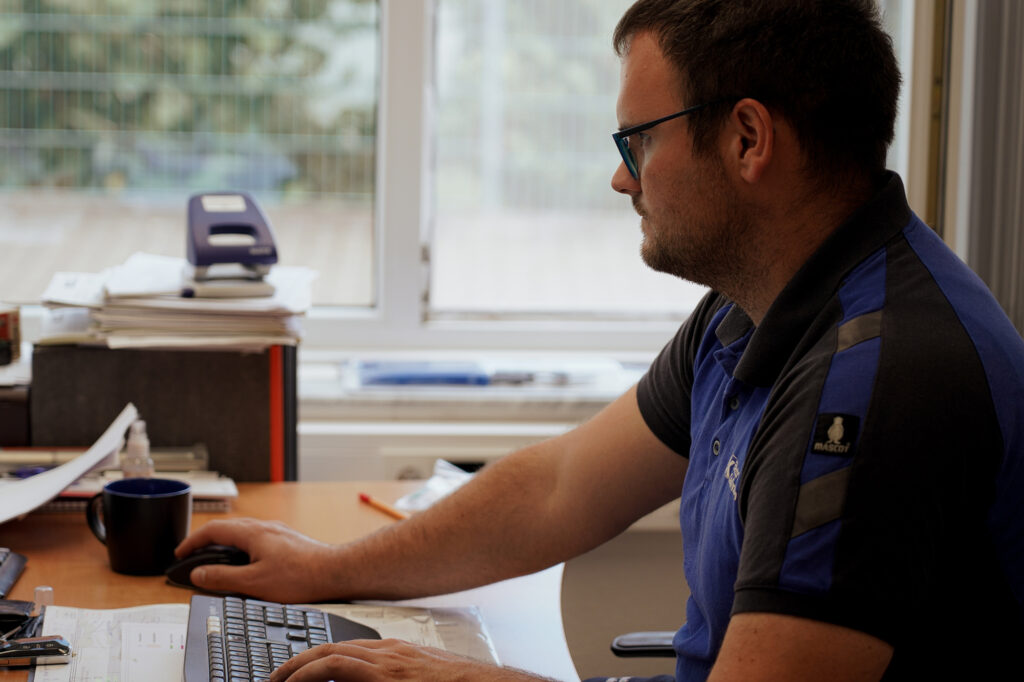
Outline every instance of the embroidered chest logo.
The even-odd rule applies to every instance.
[[[842,456],[852,456],[859,430],[859,420],[858,416],[834,413],[818,414],[812,448],[814,453]]]
[[[737,500],[737,485],[740,474],[739,463],[735,454],[732,454],[727,463],[725,471],[725,476],[734,500]]]

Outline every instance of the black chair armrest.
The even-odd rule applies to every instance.
[[[675,657],[675,652],[672,643],[675,632],[671,631],[652,631],[650,632],[634,632],[621,635],[615,638],[611,645],[611,650],[616,656],[625,657]]]

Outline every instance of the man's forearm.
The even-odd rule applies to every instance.
[[[647,429],[637,406],[633,388],[587,422],[568,433],[517,452],[484,468],[470,483],[429,510],[348,545],[332,548],[324,577],[341,598],[409,598],[461,590],[536,571],[578,555],[613,537],[641,516],[678,496],[687,461],[666,447]]]
[[[551,467],[548,442],[511,455],[483,469],[476,478],[428,510],[354,542],[332,549],[331,584],[336,585],[344,598],[402,599],[457,591],[540,570],[575,555],[578,538],[553,516],[558,512],[551,508],[557,482]]]

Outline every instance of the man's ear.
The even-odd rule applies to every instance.
[[[743,98],[735,104],[730,114],[726,127],[729,133],[728,152],[731,162],[734,163],[742,179],[751,184],[757,183],[771,163],[773,158],[775,141],[775,133],[772,115],[764,105],[758,101],[750,98]]]

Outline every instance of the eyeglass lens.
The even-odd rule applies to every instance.
[[[638,133],[622,138],[620,148],[623,154],[627,169],[635,179],[639,179],[641,169],[643,161],[643,145]]]
[[[625,137],[625,143],[633,162],[634,169],[639,177],[643,161],[643,145],[639,133]]]

